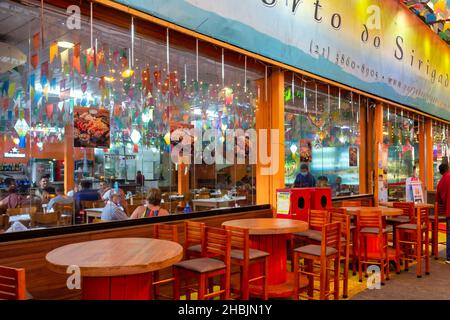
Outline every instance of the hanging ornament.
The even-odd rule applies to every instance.
[[[74,46],[73,50],[72,65],[73,70],[75,70],[80,74],[81,74],[80,59],[81,50],[80,43],[78,43]]]
[[[34,34],[32,39],[33,47],[34,50],[39,50],[40,46],[40,32],[38,32]]]
[[[58,46],[57,42],[53,42],[50,46],[49,51],[49,60],[51,65],[53,61],[56,56],[57,56],[58,52]]]
[[[69,63],[69,49],[65,49],[67,50],[62,51],[60,55],[61,64],[61,68],[64,74],[68,74],[70,70]]]

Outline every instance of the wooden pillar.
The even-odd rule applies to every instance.
[[[190,182],[189,175],[189,170],[185,173],[187,165],[180,161],[180,164],[178,164],[178,193],[181,194],[187,194],[189,191],[189,180]]]
[[[432,119],[426,117],[425,124],[425,170],[424,185],[426,186],[425,191],[429,191],[434,190],[433,175],[434,175],[433,170],[433,150],[432,127]]]
[[[359,157],[358,162],[359,160],[359,193],[362,194],[368,193],[367,182],[368,163],[367,144],[368,146],[367,139],[367,110],[366,105],[362,106],[362,104],[359,109],[359,115],[360,113],[359,119],[360,123],[359,124],[360,138]]]
[[[420,118],[418,123],[419,125],[418,141],[419,143],[419,177],[420,181],[422,181],[423,185],[424,193],[426,188],[425,181],[425,174],[426,170],[425,163],[426,163],[425,159],[426,155],[425,134],[425,124],[421,122],[420,123]]]
[[[66,195],[70,190],[73,190],[74,186],[74,166],[75,162],[74,158],[73,137],[73,126],[70,124],[65,126],[64,149],[64,186]]]
[[[381,160],[381,156],[379,153],[379,149],[383,142],[383,105],[380,103],[378,103],[375,108],[374,121],[374,126],[373,130],[374,134],[374,168],[375,172],[374,177],[374,202],[375,206],[378,206],[378,199],[379,195],[378,188],[379,190],[378,181],[378,176],[383,173],[381,168],[379,166],[379,161]]]
[[[270,204],[274,209],[276,205],[276,190],[285,186],[284,177],[284,107],[284,73],[280,70],[276,68],[268,79],[267,90],[267,98],[265,95],[265,85],[263,80],[257,81],[258,90],[260,93],[257,103],[256,118],[256,128],[258,136],[258,150],[261,143],[268,143],[267,149],[269,154],[272,159],[278,158],[278,165],[275,169],[275,174],[269,175],[263,175],[260,169],[269,167],[269,165],[262,166],[259,156],[256,168],[256,175],[257,195],[256,200],[257,204]],[[274,154],[270,145],[271,138],[270,133],[271,129],[278,129],[278,140],[274,143],[277,145],[278,153]],[[261,141],[260,129],[268,129],[268,141]]]

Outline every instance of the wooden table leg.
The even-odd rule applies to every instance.
[[[144,274],[110,277],[84,277],[82,285],[83,295],[83,300],[149,300],[152,298],[151,293],[151,273],[144,273]]]

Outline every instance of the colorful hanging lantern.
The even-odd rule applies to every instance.
[[[24,119],[18,119],[14,127],[19,136],[20,141],[19,144],[19,148],[26,148],[26,140],[25,138],[27,133],[29,129],[29,127],[27,123]]]

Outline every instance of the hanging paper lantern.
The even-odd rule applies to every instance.
[[[168,145],[170,144],[170,132],[167,132],[164,137],[164,140],[167,146]]]
[[[19,148],[25,148],[26,146],[26,142],[25,138],[27,133],[29,129],[29,127],[27,123],[24,119],[18,119],[14,127],[14,128],[18,134],[20,139],[19,146]]]

